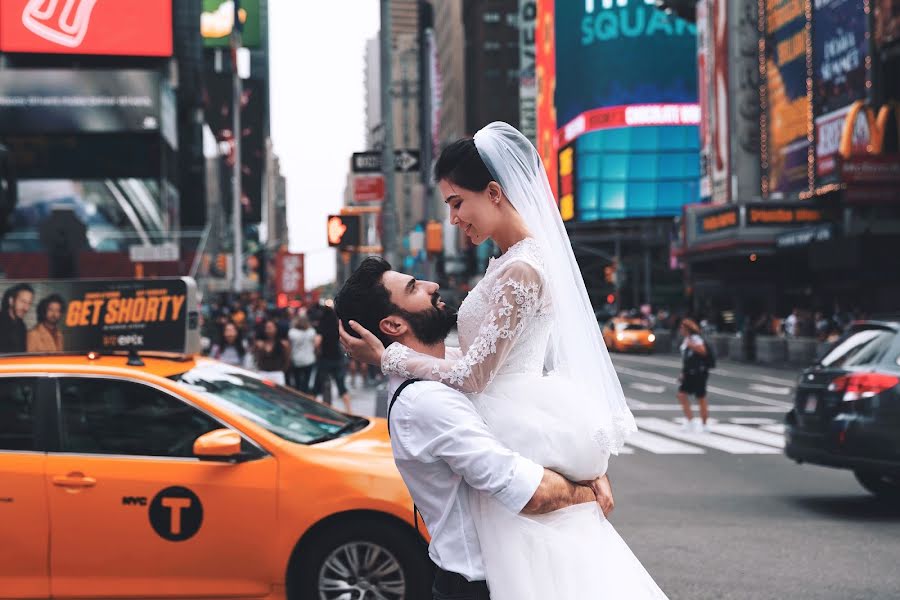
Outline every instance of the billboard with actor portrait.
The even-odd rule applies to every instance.
[[[809,189],[809,119],[810,99],[807,84],[807,46],[810,40],[804,0],[765,0],[765,82],[768,98],[767,126],[763,136],[766,141],[766,153],[765,160],[768,171],[766,190],[769,194],[777,193],[788,194]]]
[[[77,280],[5,281],[0,284],[0,353],[12,354],[83,353],[112,353],[132,350],[181,354],[193,354],[200,351],[199,321],[196,285],[190,278],[143,280]]]

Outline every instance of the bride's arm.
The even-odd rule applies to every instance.
[[[521,334],[538,312],[542,299],[542,280],[537,270],[529,264],[521,261],[514,261],[505,266],[490,292],[487,309],[481,320],[479,333],[465,354],[454,355],[449,353],[445,358],[440,359],[417,352],[395,341],[384,350],[381,359],[382,371],[387,375],[394,374],[407,378],[416,378],[442,382],[457,390],[467,393],[476,393],[484,390],[504,363]]]

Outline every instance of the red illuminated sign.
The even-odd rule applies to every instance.
[[[650,104],[628,105],[596,109],[584,112],[558,131],[558,145],[562,147],[581,135],[588,132],[603,129],[638,126],[661,126],[698,125],[700,121],[700,108],[698,104]]]
[[[0,4],[0,50],[8,52],[81,54],[98,55],[170,56],[172,52],[172,0],[3,0]]]
[[[280,296],[284,295],[287,303],[287,295],[301,295],[305,293],[304,260],[305,255],[285,252],[281,252],[277,255],[276,266],[276,277],[275,281],[276,293]]]
[[[353,200],[356,202],[379,202],[384,200],[385,190],[385,184],[383,175],[355,175],[352,182],[353,194]]]

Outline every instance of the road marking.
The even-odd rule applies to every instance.
[[[704,454],[706,450],[643,431],[639,431],[630,435],[627,439],[626,444],[657,454]]]
[[[763,393],[782,395],[789,395],[792,391],[792,387],[779,387],[766,385],[762,384],[752,383],[749,384],[749,388],[755,391]]]
[[[661,385],[659,386],[641,383],[639,382],[632,382],[628,384],[631,388],[645,392],[659,394],[665,391],[666,387]]]
[[[781,424],[765,425],[760,428],[770,432],[776,433],[783,434],[785,430],[785,426],[782,422]]]
[[[728,420],[732,423],[743,425],[768,425],[777,423],[775,419],[768,418],[746,417],[735,417]]]
[[[736,424],[721,423],[710,425],[710,430],[715,433],[724,434],[736,438],[756,443],[772,446],[776,448],[783,449],[784,445],[784,437],[779,435],[751,427]]]
[[[713,402],[710,406],[711,413],[724,412],[765,413],[775,413],[783,415],[786,411],[783,407],[764,406],[752,405],[720,405]],[[681,404],[661,404],[641,402],[628,399],[628,404],[632,411],[682,411]]]
[[[680,426],[672,422],[653,417],[640,417],[635,419],[639,427],[651,432],[663,434],[669,437],[696,445],[712,448],[732,454],[779,454],[780,450],[773,447],[723,436],[712,433],[691,433],[683,431]]]
[[[732,370],[717,367],[713,372],[715,375],[752,381],[761,381],[778,385],[794,386],[796,380],[760,374],[747,374]],[[680,370],[682,366],[681,359],[676,359],[668,360],[657,357],[635,357],[616,354],[611,357],[615,360],[631,361],[642,364],[648,364],[668,367],[673,369]]]
[[[741,399],[756,403],[788,409],[792,407],[792,403],[785,402],[759,396],[737,392],[714,386],[707,386],[708,391],[713,392],[719,395],[737,399]],[[672,384],[677,383],[677,379],[653,373],[649,373],[625,367],[616,367],[617,371],[625,374],[661,382]]]

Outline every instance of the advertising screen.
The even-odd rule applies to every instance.
[[[583,113],[596,108],[638,104],[683,103],[696,103],[698,96],[696,54],[696,29],[694,25],[669,15],[643,0],[625,0],[618,2],[585,2],[556,0],[555,4],[556,96],[557,123],[562,127]]]
[[[158,130],[160,125],[160,75],[153,71],[129,70],[0,69],[0,134],[137,132]]]
[[[809,143],[808,139],[810,99],[807,87],[807,46],[809,39],[804,0],[765,0],[765,80],[768,96],[768,109],[766,159],[768,171],[767,193],[791,193],[809,189]]]
[[[850,106],[854,101],[866,98],[869,59],[867,32],[867,17],[865,13],[863,0],[816,0],[813,5],[812,53],[814,78],[813,83],[813,105],[816,133],[816,172],[818,184],[831,183],[837,175],[837,157],[840,139]]]
[[[0,50],[7,52],[137,56],[170,56],[172,52],[172,0],[3,0],[0,4]]]
[[[203,0],[200,29],[205,47],[229,47],[234,21],[234,5],[233,0]],[[260,8],[258,0],[240,0],[239,18],[242,25],[242,37],[241,42],[244,47],[255,48],[260,46]]]
[[[250,79],[243,81],[243,91],[241,101],[241,123],[242,197],[241,202],[245,224],[261,221],[262,172],[264,160],[264,148],[263,125],[266,84],[260,80]],[[207,120],[217,140],[226,143],[233,141],[232,100],[233,89],[230,76],[207,74],[206,78],[207,98]],[[229,166],[234,163],[233,151],[229,149],[229,154],[226,158]]]
[[[165,352],[184,354],[200,352],[200,345],[196,285],[191,278],[142,280],[102,280],[4,281],[0,287],[4,309],[0,324],[0,353],[58,353],[117,352],[131,350]]]

